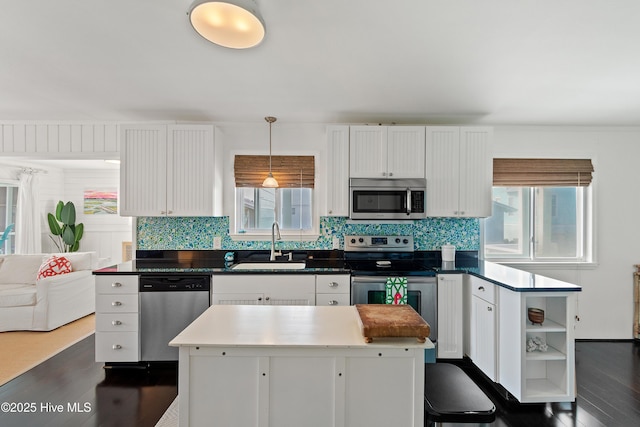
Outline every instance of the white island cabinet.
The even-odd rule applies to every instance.
[[[419,343],[414,338],[395,338],[377,339],[369,344],[365,344],[359,325],[356,307],[219,305],[211,307],[172,341],[170,345],[179,347],[179,423],[180,427],[219,426],[299,427],[358,426],[376,427],[399,426],[422,427],[424,422],[424,349],[433,347],[432,342]]]

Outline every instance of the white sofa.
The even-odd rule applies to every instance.
[[[58,254],[0,255],[0,332],[21,330],[48,331],[95,312],[95,279],[92,272],[99,264],[96,252],[75,252],[77,253]],[[51,255],[64,256],[71,262],[72,272],[45,278],[37,279],[39,268]]]

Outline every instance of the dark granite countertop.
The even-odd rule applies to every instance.
[[[137,251],[135,260],[100,269],[92,272],[97,275],[177,274],[328,274],[350,274],[349,267],[345,265],[343,251],[293,251],[293,261],[305,261],[305,269],[279,270],[234,270],[230,267],[239,262],[268,262],[268,251],[234,251],[234,262],[225,262],[224,257],[225,251]],[[583,290],[580,286],[495,263],[479,260],[476,251],[457,251],[455,263],[442,263],[438,251],[415,252],[415,258],[427,268],[432,269],[438,274],[469,274],[516,292],[571,292]]]

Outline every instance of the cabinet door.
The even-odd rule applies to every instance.
[[[183,126],[169,126],[167,152],[167,171],[166,175],[167,185],[167,215],[176,216],[212,216],[214,204],[214,147],[213,126],[207,125],[185,125]]]
[[[427,190],[427,216],[438,217],[447,217],[458,216],[460,176],[460,148],[459,139],[460,135],[458,127],[438,127],[426,127],[426,153],[427,164],[426,168]]]
[[[315,276],[311,275],[281,275],[277,276],[268,276],[264,278],[262,284],[265,295],[265,304],[274,305],[315,305]]]
[[[212,304],[254,304],[287,305],[315,305],[315,276],[304,274],[266,274],[213,275],[213,282]]]
[[[475,365],[493,381],[497,381],[496,368],[497,365],[496,360],[497,355],[496,348],[496,316],[495,305],[485,301],[477,296],[473,296],[472,317],[471,352],[471,357]]]
[[[463,354],[463,297],[462,274],[444,274],[438,276],[438,321],[437,358],[462,358]]]
[[[492,128],[484,127],[461,127],[460,132],[460,184],[459,207],[459,216],[470,217],[489,217],[492,213],[493,158],[491,150]]]
[[[327,129],[327,146],[328,150],[327,173],[327,214],[330,216],[349,216],[349,126],[329,126]]]
[[[350,126],[350,177],[359,178],[383,178],[387,176],[387,128],[380,126]]]
[[[425,126],[397,126],[397,127],[387,127],[387,162],[388,176],[391,178],[425,178]]]
[[[166,189],[167,159],[166,155],[167,145],[167,127],[163,125],[152,125],[132,126],[121,126],[121,154],[120,179],[119,212],[121,216],[158,216],[166,214]]]
[[[264,294],[260,293],[253,293],[249,292],[243,293],[215,293],[215,291],[212,295],[212,305],[264,305]]]
[[[336,357],[326,357],[300,356],[292,355],[272,356],[269,360],[269,426],[318,426],[327,427],[336,425],[336,406],[342,403],[336,397],[336,382],[338,381]]]

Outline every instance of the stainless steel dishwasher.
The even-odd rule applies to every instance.
[[[191,275],[175,276],[152,276],[142,275],[139,282],[140,302],[140,333],[141,361],[178,361],[178,348],[168,346],[167,344],[210,306],[210,276]]]

